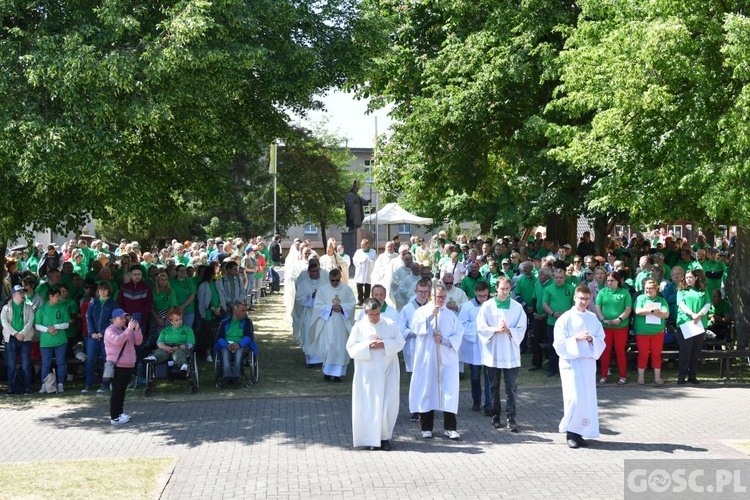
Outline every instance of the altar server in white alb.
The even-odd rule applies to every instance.
[[[393,321],[398,327],[398,312],[395,308],[388,306],[385,300],[386,298],[386,289],[381,285],[374,285],[371,289],[371,298],[377,299],[381,306],[381,315],[383,318],[387,318]],[[357,316],[357,321],[360,321],[366,317],[366,310],[363,308]]]
[[[575,290],[573,307],[558,318],[554,328],[554,341],[553,346],[560,358],[560,374],[564,404],[564,415],[559,425],[559,432],[566,432],[567,443],[570,448],[577,448],[588,445],[584,438],[599,438],[598,408],[596,390],[596,362],[605,348],[603,327],[595,314],[587,310],[591,297],[590,289],[585,285],[579,285]]]
[[[420,424],[423,438],[432,438],[435,410],[443,411],[445,435],[451,439],[459,439],[456,417],[459,397],[459,367],[458,354],[463,334],[463,328],[456,314],[446,307],[447,293],[444,286],[440,285],[435,287],[433,300],[420,308],[415,312],[412,323],[412,329],[416,339],[413,370],[409,393],[410,412],[419,414]]]
[[[475,297],[462,305],[458,316],[464,330],[464,334],[459,352],[459,360],[464,363],[470,369],[471,390],[473,403],[472,411],[481,411],[482,393],[482,378],[484,378],[484,390],[485,414],[491,416],[492,412],[491,408],[490,383],[488,368],[483,365],[483,345],[477,334],[477,316],[483,304],[487,301],[490,292],[488,283],[484,280],[476,283]],[[481,376],[484,370],[484,377]]]
[[[400,371],[398,352],[402,350],[405,342],[394,321],[381,315],[381,302],[374,298],[369,298],[364,301],[363,307],[366,317],[354,325],[346,345],[347,352],[355,362],[355,368],[352,389],[352,417],[353,443],[355,447],[368,447],[372,450],[381,449],[388,452],[392,449],[391,439],[399,411],[400,387]]]
[[[356,300],[350,287],[342,283],[341,273],[338,269],[334,269],[329,272],[329,284],[322,285],[318,290],[314,301],[313,312],[314,321],[311,327],[313,338],[311,348],[313,353],[321,359],[323,363],[322,370],[326,381],[341,382],[346,372],[350,359],[346,350],[346,345],[353,323]]]
[[[516,418],[517,379],[521,362],[520,345],[525,335],[527,324],[527,316],[522,306],[516,301],[510,298],[511,282],[506,276],[500,276],[496,282],[497,295],[483,304],[477,317],[477,333],[483,344],[483,362],[489,371],[493,418],[492,426],[499,429],[503,426],[501,418],[500,387],[501,376],[505,382],[507,429],[514,433],[518,431]]]

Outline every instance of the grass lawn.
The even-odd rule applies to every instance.
[[[50,498],[69,499],[92,498],[123,499],[136,499],[155,498],[163,484],[162,475],[169,473],[175,461],[170,458],[138,458],[116,459],[109,458],[104,461],[100,460],[66,460],[62,461],[46,460],[42,462],[4,463],[0,471],[0,497],[11,499],[35,499]],[[118,478],[114,481],[102,480],[105,478]]]

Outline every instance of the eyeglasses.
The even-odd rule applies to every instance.
[[[445,285],[453,285],[454,283],[453,281],[449,282],[445,281],[442,283]]]
[[[329,281],[332,283],[338,283],[342,280],[338,279],[330,279]]]
[[[430,292],[429,290],[425,291],[423,291],[417,290],[416,294],[426,295],[424,294],[429,294]]]
[[[574,263],[580,263],[583,261],[579,260],[574,260]]]
[[[479,293],[475,294],[475,297],[481,299],[485,299],[489,297],[489,294],[477,294]]]
[[[442,299],[442,300],[446,299],[446,295],[436,295],[435,298],[438,299]]]

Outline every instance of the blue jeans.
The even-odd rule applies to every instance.
[[[191,312],[184,312],[183,315],[183,325],[189,327],[195,331],[194,324],[193,324],[195,320],[195,312],[193,311]]]
[[[228,348],[224,348],[220,349],[220,352],[222,364],[222,377],[230,377],[239,378],[240,374],[241,364],[243,355],[250,349],[246,347],[239,349],[233,353],[230,352]]]
[[[87,358],[84,366],[85,380],[85,386],[88,388],[92,387],[95,382],[96,373],[95,372],[98,359],[101,355],[103,362],[106,361],[106,353],[103,339],[97,340],[87,336],[85,339],[85,345]]]
[[[20,352],[21,360],[21,366],[25,391],[30,391],[31,385],[31,360],[30,355],[32,342],[20,342],[14,337],[10,337],[9,341],[5,346],[5,354],[7,367],[8,385],[10,390],[13,390],[17,367],[17,356]]]
[[[57,373],[56,373],[58,385],[64,383],[67,375],[67,361],[66,357],[67,347],[67,343],[54,347],[46,347],[40,348],[42,361],[41,376],[42,382],[51,371],[52,358],[54,357],[56,360]]]
[[[254,290],[255,276],[253,272],[252,276],[249,276],[246,291],[246,295],[252,297],[253,291]]]
[[[481,376],[482,368],[484,368],[484,386],[485,384],[484,399],[485,403],[484,408],[487,409],[491,408],[490,381],[487,368],[482,365],[473,365],[469,364],[470,370],[471,390],[473,402],[480,404],[482,400],[481,395]]]

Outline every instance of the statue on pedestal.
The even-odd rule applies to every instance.
[[[350,231],[354,231],[362,226],[362,224],[364,217],[364,206],[370,204],[370,200],[362,198],[358,193],[360,186],[359,181],[355,180],[350,191],[346,193],[344,200],[346,215],[346,224],[349,230]]]

